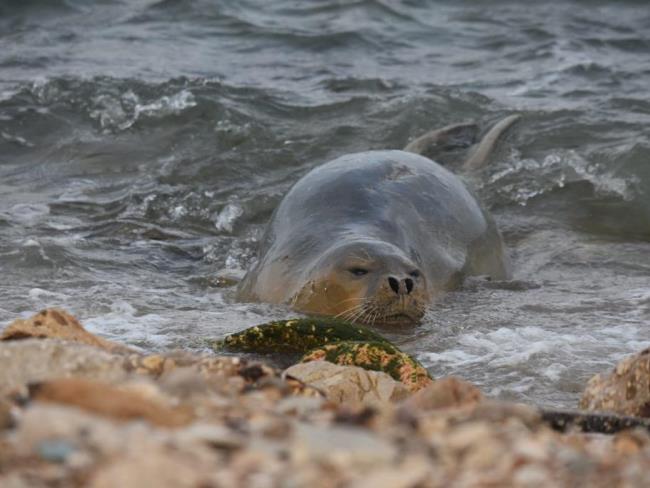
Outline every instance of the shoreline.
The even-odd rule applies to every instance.
[[[0,346],[0,482],[1,486],[193,486],[441,486],[610,486],[621,484],[641,487],[650,483],[650,434],[638,428],[610,435],[581,433],[574,427],[563,434],[549,427],[549,419],[532,407],[485,398],[475,386],[454,377],[440,378],[415,393],[385,373],[321,361],[299,363],[282,372],[261,362],[231,356],[197,355],[181,352],[147,355],[91,335],[67,313],[50,309],[6,330]]]

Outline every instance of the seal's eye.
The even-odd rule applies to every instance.
[[[415,270],[411,272],[410,271],[409,275],[414,278],[416,278],[420,277],[420,272],[417,270]]]
[[[356,276],[362,276],[367,274],[369,272],[366,269],[358,267],[354,267],[347,270],[351,273]]]

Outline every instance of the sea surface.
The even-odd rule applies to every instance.
[[[149,350],[202,347],[200,341],[270,320],[296,316],[283,306],[236,303],[233,284],[254,258],[257,243],[274,208],[293,183],[312,168],[342,154],[369,149],[399,148],[428,129],[472,119],[486,126],[513,112],[522,115],[492,163],[470,181],[498,221],[514,262],[514,281],[506,285],[473,281],[429,309],[420,327],[383,331],[438,376],[454,374],[473,382],[491,396],[550,406],[574,407],[587,380],[595,373],[608,371],[624,356],[650,346],[650,9],[646,1],[409,1],[7,0],[0,2],[0,325],[53,305],[73,312],[93,332]]]

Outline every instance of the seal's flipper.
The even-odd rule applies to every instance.
[[[507,129],[520,119],[520,115],[512,115],[505,118],[493,126],[481,140],[480,142],[463,164],[461,169],[465,172],[475,171],[485,165],[493,151],[499,138],[504,134]]]
[[[467,149],[476,143],[479,130],[477,123],[460,123],[431,131],[411,141],[403,150],[428,157],[434,160],[439,160],[442,152],[448,152],[460,149]]]

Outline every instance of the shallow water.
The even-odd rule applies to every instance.
[[[474,382],[491,395],[548,405],[573,406],[589,376],[610,369],[617,360],[650,344],[650,13],[645,2],[470,2],[368,1],[267,2],[187,0],[150,1],[12,0],[0,4],[0,274],[0,324],[47,306],[62,306],[73,312],[94,332],[152,350],[178,346],[197,348],[201,337],[215,337],[263,321],[295,315],[282,307],[234,303],[231,281],[250,263],[265,222],[291,184],[313,167],[342,154],[365,149],[398,148],[430,128],[470,119],[487,125],[514,111],[524,115],[494,162],[472,181],[495,215],[513,256],[516,283],[471,283],[430,309],[422,326],[386,333],[406,350],[417,355],[435,375],[456,374]]]

